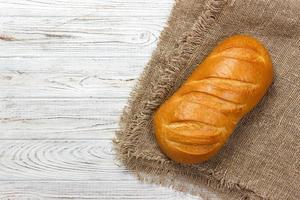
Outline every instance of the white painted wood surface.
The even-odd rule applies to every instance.
[[[173,4],[172,0],[26,0],[0,0],[0,130],[0,199],[144,199],[196,199],[198,198],[153,185],[141,184],[125,169],[114,162],[114,156],[111,150],[111,139],[118,127],[118,119],[131,89],[156,45],[158,37]]]

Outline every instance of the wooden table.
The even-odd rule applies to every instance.
[[[158,38],[173,4],[173,0],[12,0],[0,0],[0,121],[0,199],[143,199],[196,199],[198,198],[153,185],[141,184],[123,167],[117,165],[111,147],[111,140],[118,127],[118,120],[123,107],[133,86],[156,45]]]

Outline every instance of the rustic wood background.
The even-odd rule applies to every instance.
[[[173,0],[24,0],[0,0],[0,139],[0,199],[139,199],[197,199],[191,196],[153,185],[141,184],[124,168],[116,164],[111,147],[111,139],[118,127],[118,121],[121,111],[127,100],[130,91],[156,45],[158,38],[173,4]]]

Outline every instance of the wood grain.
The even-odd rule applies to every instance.
[[[87,199],[92,200],[105,199],[109,200],[116,199],[124,200],[125,199],[158,200],[190,200],[195,199],[195,197],[160,187],[152,185],[141,184],[136,181],[131,181],[130,184],[126,181],[117,181],[113,182],[114,187],[112,187],[109,181],[60,181],[12,181],[1,183],[0,192],[0,200],[17,199],[43,200],[54,199],[74,199],[83,200]],[[135,186],[139,184],[139,188]]]
[[[86,57],[90,58],[117,57],[142,57],[149,56],[154,48],[161,29],[166,18],[158,17],[145,17],[141,18],[133,17],[126,18],[117,16],[105,17],[92,16],[88,18],[76,18],[70,21],[60,22],[66,18],[62,17],[1,17],[0,22],[5,28],[1,35],[12,38],[10,41],[4,40],[0,47],[1,57],[52,57],[56,58],[63,57]]]
[[[154,185],[142,184],[115,160],[111,142],[118,127],[118,120],[132,88],[156,46],[160,32],[163,28],[173,4],[174,0],[85,0],[0,0],[0,166],[0,199],[119,199],[197,199],[199,198]]]
[[[4,66],[0,70],[0,90],[1,88],[0,98],[32,98],[39,97],[60,98],[64,97],[85,98],[127,98],[141,71],[144,61],[137,60],[135,62],[124,59],[115,59],[113,62],[106,59],[99,60],[95,59],[43,59],[10,59],[9,64],[6,59],[0,59],[0,66]]]
[[[100,139],[98,140],[72,140],[67,140],[1,140],[0,143],[0,180],[4,181],[11,180],[25,181],[32,180],[65,180],[80,181],[84,180],[95,181],[107,181],[132,180],[127,170],[116,164],[111,147],[111,140]]]
[[[127,97],[137,78],[136,77],[108,78],[102,78],[101,75],[86,75],[78,73],[70,73],[66,74],[60,73],[55,73],[55,72],[46,74],[42,73],[38,74],[33,74],[27,73],[19,74],[19,72],[8,72],[2,74],[0,81],[2,84],[0,98],[18,98],[31,97],[29,98],[38,97],[73,97],[82,98],[86,97],[95,98],[109,98],[107,97],[123,98]]]
[[[38,98],[32,99],[29,98],[25,99],[10,99],[0,100],[1,109],[0,110],[0,139],[73,139],[93,139],[111,139],[118,127],[118,120],[123,108],[126,103],[126,99],[92,99],[88,98],[84,99],[79,98],[59,98],[61,99]]]
[[[36,17],[45,16],[63,16],[66,20],[68,16],[69,17],[76,17],[84,15],[88,16],[90,15],[105,16],[109,17],[114,16],[119,16],[123,18],[133,16],[137,17],[148,16],[167,16],[173,3],[172,0],[159,0],[154,1],[142,0],[100,0],[102,1],[94,0],[86,0],[83,2],[79,0],[51,0],[53,1],[45,0],[40,0],[36,1],[32,0],[0,0],[2,10],[0,16],[20,16],[25,17],[32,16]]]

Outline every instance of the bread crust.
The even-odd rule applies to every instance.
[[[224,145],[242,117],[255,107],[265,94],[273,79],[273,72],[271,59],[265,47],[257,40],[251,37],[243,35],[236,35],[222,41],[216,47],[207,57],[202,63],[198,65],[191,75],[175,93],[166,101],[161,105],[154,115],[154,123],[156,139],[161,149],[168,157],[177,162],[189,164],[200,163],[209,159],[215,155]]]

